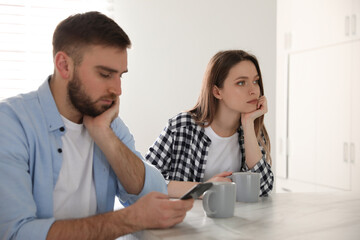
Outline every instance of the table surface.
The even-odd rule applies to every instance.
[[[245,203],[237,202],[234,217],[225,219],[208,218],[204,213],[201,200],[196,200],[193,208],[187,214],[183,222],[169,229],[159,230],[147,230],[135,233],[134,237],[140,239],[154,240],[163,239],[175,240],[180,239],[272,239],[280,240],[285,239],[289,240],[298,239],[339,239],[343,240],[352,239],[360,240],[360,194],[338,193],[276,193],[269,197],[261,198],[259,202],[255,203]]]

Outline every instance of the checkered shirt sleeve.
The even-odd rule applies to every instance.
[[[149,150],[145,156],[145,159],[159,169],[166,180],[187,181],[191,181],[202,182],[204,174],[205,168],[206,157],[208,153],[208,148],[210,140],[204,133],[203,128],[197,125],[189,113],[183,112],[170,119],[167,125],[155,142],[149,149]]]
[[[159,169],[166,180],[170,179],[169,178],[169,173],[171,161],[168,161],[171,159],[172,151],[173,140],[170,128],[169,129],[170,123],[168,123],[168,124],[161,133],[159,137],[158,137],[153,145],[149,149],[147,154],[145,155],[145,159],[153,165],[158,169]]]

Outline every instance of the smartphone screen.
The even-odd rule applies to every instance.
[[[212,182],[207,182],[205,183],[200,183],[196,185],[192,188],[179,199],[183,200],[190,199],[190,198],[197,199],[199,197],[214,184],[210,183]]]

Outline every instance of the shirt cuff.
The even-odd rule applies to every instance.
[[[16,239],[37,240],[40,239],[46,239],[49,230],[51,226],[55,221],[55,219],[54,218],[50,218],[48,219],[37,219],[30,221],[26,222],[19,230],[16,236]]]
[[[167,185],[165,180],[163,176],[159,170],[155,167],[145,162],[144,161],[145,171],[145,181],[143,189],[139,195],[143,196],[144,195],[153,191],[161,192],[162,193],[167,194]]]
[[[262,157],[256,164],[253,168],[250,169],[245,162],[244,170],[247,172],[249,171],[250,172],[257,172],[261,171],[259,169],[265,168],[262,166],[266,166],[267,163]]]
[[[159,192],[166,194],[167,194],[167,185],[164,178],[158,169],[157,169],[152,165],[149,164],[145,162],[142,163],[144,163],[145,171],[145,182],[142,191],[137,195],[131,194],[127,194],[127,197],[122,196],[122,200],[126,202],[125,205],[131,204],[143,196],[149,193],[154,191]],[[121,183],[118,180],[119,184]]]

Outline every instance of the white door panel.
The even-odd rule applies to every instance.
[[[350,75],[351,47],[349,43],[293,54],[290,57],[289,80],[289,138],[290,144],[289,167],[289,177],[295,179],[343,189],[350,189],[350,167],[349,160],[344,161],[344,142],[349,146],[350,132]]]

